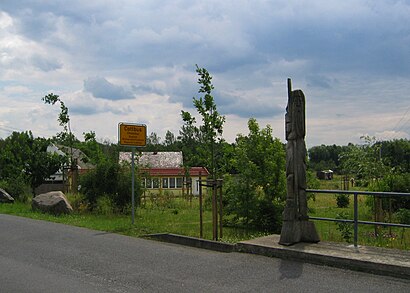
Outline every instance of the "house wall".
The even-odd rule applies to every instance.
[[[64,183],[60,182],[61,183],[45,183],[41,185],[35,189],[35,193],[36,195],[49,192],[52,191],[59,191],[66,192],[66,188]]]
[[[158,177],[144,178],[143,184],[144,190],[145,188],[144,195],[153,194],[162,194],[167,191],[175,196],[182,196],[188,194],[188,187],[185,181],[184,182],[185,178],[180,176],[177,177],[173,176],[162,176]],[[198,196],[199,194],[199,177],[191,177],[192,181],[192,190],[190,190],[190,194],[192,192],[193,195]],[[203,193],[207,192],[206,191],[206,187],[203,187]]]

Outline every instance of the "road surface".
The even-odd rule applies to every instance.
[[[373,292],[410,292],[410,281],[333,268],[240,253],[223,253],[129,237],[41,221],[0,214],[0,293],[49,292],[181,292]]]

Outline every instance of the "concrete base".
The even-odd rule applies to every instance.
[[[279,242],[279,244],[283,245],[288,246],[301,242],[316,243],[320,241],[320,239],[316,230],[314,223],[307,220],[297,220],[293,221],[284,221],[283,224]]]

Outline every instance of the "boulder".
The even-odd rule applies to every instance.
[[[14,203],[14,198],[8,194],[5,190],[0,188],[0,203]]]
[[[32,203],[32,210],[39,210],[43,212],[57,215],[62,214],[67,214],[72,213],[73,209],[63,193],[60,191],[51,191],[51,192],[40,194],[33,198]]]

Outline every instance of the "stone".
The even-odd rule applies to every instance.
[[[51,192],[40,194],[33,198],[32,203],[32,209],[41,211],[47,213],[58,215],[63,214],[67,214],[72,213],[73,209],[63,193],[60,191],[51,191]]]
[[[286,109],[285,122],[285,128],[287,144],[286,147],[286,174],[287,190],[286,205],[283,214],[283,222],[279,244],[286,245],[291,245],[300,242],[319,242],[320,240],[313,222],[309,222],[309,218],[307,212],[307,201],[306,190],[307,186],[306,177],[306,162],[307,152],[305,142],[306,129],[305,124],[305,98],[304,93],[300,90],[291,90],[291,80],[288,78],[288,104]]]
[[[3,189],[0,188],[0,203],[14,203],[14,198]]]

